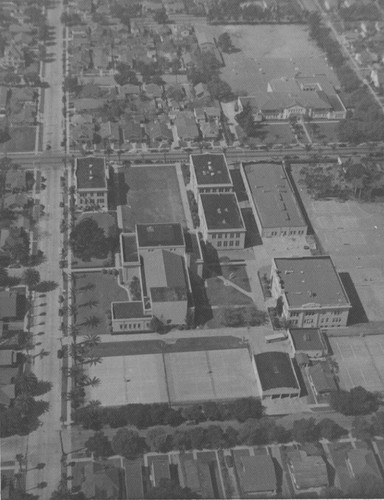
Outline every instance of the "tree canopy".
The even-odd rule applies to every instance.
[[[111,237],[106,237],[104,231],[97,223],[94,219],[89,218],[85,218],[77,224],[70,234],[70,243],[75,257],[77,257],[87,261],[93,258],[105,259],[116,244],[115,238]]]
[[[359,415],[371,413],[378,409],[378,396],[375,394],[366,390],[360,386],[352,389],[348,392],[343,390],[337,391],[333,391],[330,395],[330,406],[335,410],[346,415]]]

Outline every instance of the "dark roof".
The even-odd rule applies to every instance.
[[[185,241],[181,224],[175,223],[164,224],[160,223],[161,224],[137,224],[136,227],[139,247],[158,247],[181,246],[185,246]]]
[[[321,350],[326,351],[326,346],[322,334],[320,330],[315,328],[310,328],[296,329],[291,328],[289,331],[296,351],[310,351]]]
[[[283,282],[284,290],[289,307],[301,307],[305,305],[314,304],[314,306],[349,306],[350,303],[339,276],[329,255],[320,257],[280,258],[275,258],[274,261],[277,269],[280,273],[280,277]]]
[[[277,490],[277,483],[274,465],[271,457],[266,454],[264,455],[258,454],[253,456],[245,456],[240,459],[243,466],[243,470],[239,476],[242,490],[246,493],[260,493]]]
[[[299,389],[292,363],[288,354],[284,352],[265,352],[260,354],[255,355],[255,360],[257,369],[261,384],[263,390],[267,390],[279,388],[292,388]]]
[[[0,319],[6,318],[13,319],[21,320],[24,318],[27,308],[27,303],[24,286],[19,288],[8,290],[0,290]]]
[[[223,230],[244,229],[244,226],[237,199],[236,195],[233,193],[222,193],[218,194],[201,194],[200,197],[208,230]]]
[[[307,225],[300,210],[295,196],[283,165],[271,164],[266,163],[264,164],[249,164],[244,166],[244,172],[247,179],[254,203],[263,227],[302,227]]]
[[[153,456],[148,456],[148,462],[149,466],[153,468],[154,481],[155,485],[158,485],[161,479],[170,479],[170,464],[168,455],[157,455]]]
[[[112,302],[113,319],[119,319],[140,318],[145,317],[144,311],[143,309],[143,305],[141,301],[137,301],[133,302]]]
[[[126,234],[128,233],[123,233],[121,236],[123,262],[138,262],[139,259],[136,234],[134,233]]]
[[[230,184],[232,185],[232,181],[230,177],[228,168],[224,154],[196,154],[191,156],[192,162],[195,172],[198,185],[225,184],[225,185]]]
[[[349,451],[347,456],[352,469],[354,475],[361,474],[370,474],[380,478],[381,480],[381,475],[377,465],[375,457],[372,451],[367,449],[358,448]]]
[[[77,158],[76,163],[77,189],[88,189],[92,188],[99,189],[107,187],[105,164],[104,159],[100,158],[90,157],[84,158]]]
[[[142,471],[142,462],[139,460],[131,460],[123,459],[123,463],[125,471],[126,492],[126,496],[127,500],[140,500],[144,498],[143,480]]]
[[[316,390],[320,394],[325,394],[337,390],[337,386],[333,375],[327,363],[325,362],[319,362],[308,368],[308,373]]]

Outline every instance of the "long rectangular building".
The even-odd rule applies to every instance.
[[[282,164],[265,163],[259,164],[251,163],[253,164],[242,164],[241,171],[243,179],[247,192],[260,233],[262,237],[272,237],[306,235],[307,231],[307,224],[302,214],[286,171]]]

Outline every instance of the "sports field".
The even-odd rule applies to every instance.
[[[200,26],[204,30],[213,34],[216,39],[224,32],[228,32],[231,36],[233,45],[241,51],[223,55],[225,62],[225,67],[221,69],[221,77],[229,83],[235,93],[246,93],[250,95],[257,90],[266,90],[267,82],[273,78],[292,77],[298,72],[309,75],[317,73],[325,74],[333,81],[338,81],[332,69],[328,64],[324,55],[308,37],[308,28],[297,25],[254,25]]]
[[[310,220],[325,252],[331,255],[338,271],[345,275],[355,289],[367,317],[371,321],[384,321],[384,261],[383,257],[384,239],[384,203],[360,203],[356,201],[341,202],[333,200],[313,200],[298,182],[301,165],[295,165],[292,169],[295,180]],[[356,322],[363,322],[363,319],[356,318]],[[350,293],[346,284],[348,294]]]
[[[160,223],[179,222],[186,227],[186,220],[180,192],[180,188],[176,169],[174,165],[155,165],[153,166],[132,166],[125,170],[125,181],[128,190],[125,205],[119,208],[122,214],[123,222],[124,227],[134,228],[136,223]]]
[[[166,402],[175,405],[190,403],[196,401],[219,400],[226,400],[244,397],[259,397],[256,379],[249,352],[247,348],[227,349],[157,353],[120,356],[103,357],[100,364],[89,367],[89,376],[101,379],[101,385],[89,389],[89,400],[99,400],[103,406],[113,406],[134,403],[143,403]]]
[[[339,368],[339,372],[340,386],[347,390],[357,386],[361,386],[370,391],[375,391],[384,392],[384,335],[368,335],[364,337],[329,337],[330,344]]]

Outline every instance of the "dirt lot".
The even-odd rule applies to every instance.
[[[203,28],[212,33],[216,38],[225,31],[231,34],[233,45],[241,51],[224,55],[226,65],[222,70],[222,76],[231,86],[234,92],[244,91],[250,95],[258,89],[266,89],[266,84],[270,79],[285,76],[293,76],[299,70],[304,74],[323,73],[328,74],[333,81],[337,81],[332,69],[327,64],[324,56],[314,44],[308,40],[307,28],[296,25],[278,25],[238,26],[207,26]]]
[[[347,287],[348,294],[354,294],[357,301],[361,301],[362,309],[358,316],[354,318],[355,322],[374,321],[384,321],[384,259],[383,255],[384,241],[384,203],[360,203],[353,201],[340,202],[332,200],[314,200],[310,198],[304,188],[300,186],[300,193],[313,227],[319,238],[325,252],[330,254],[338,271],[343,273],[342,278]],[[295,165],[292,170],[297,184],[299,177],[300,166]]]
[[[37,127],[31,126],[24,127],[16,127],[10,129],[10,133],[11,139],[7,142],[0,145],[0,151],[5,153],[8,152],[30,152],[35,150],[35,144],[37,129]]]

